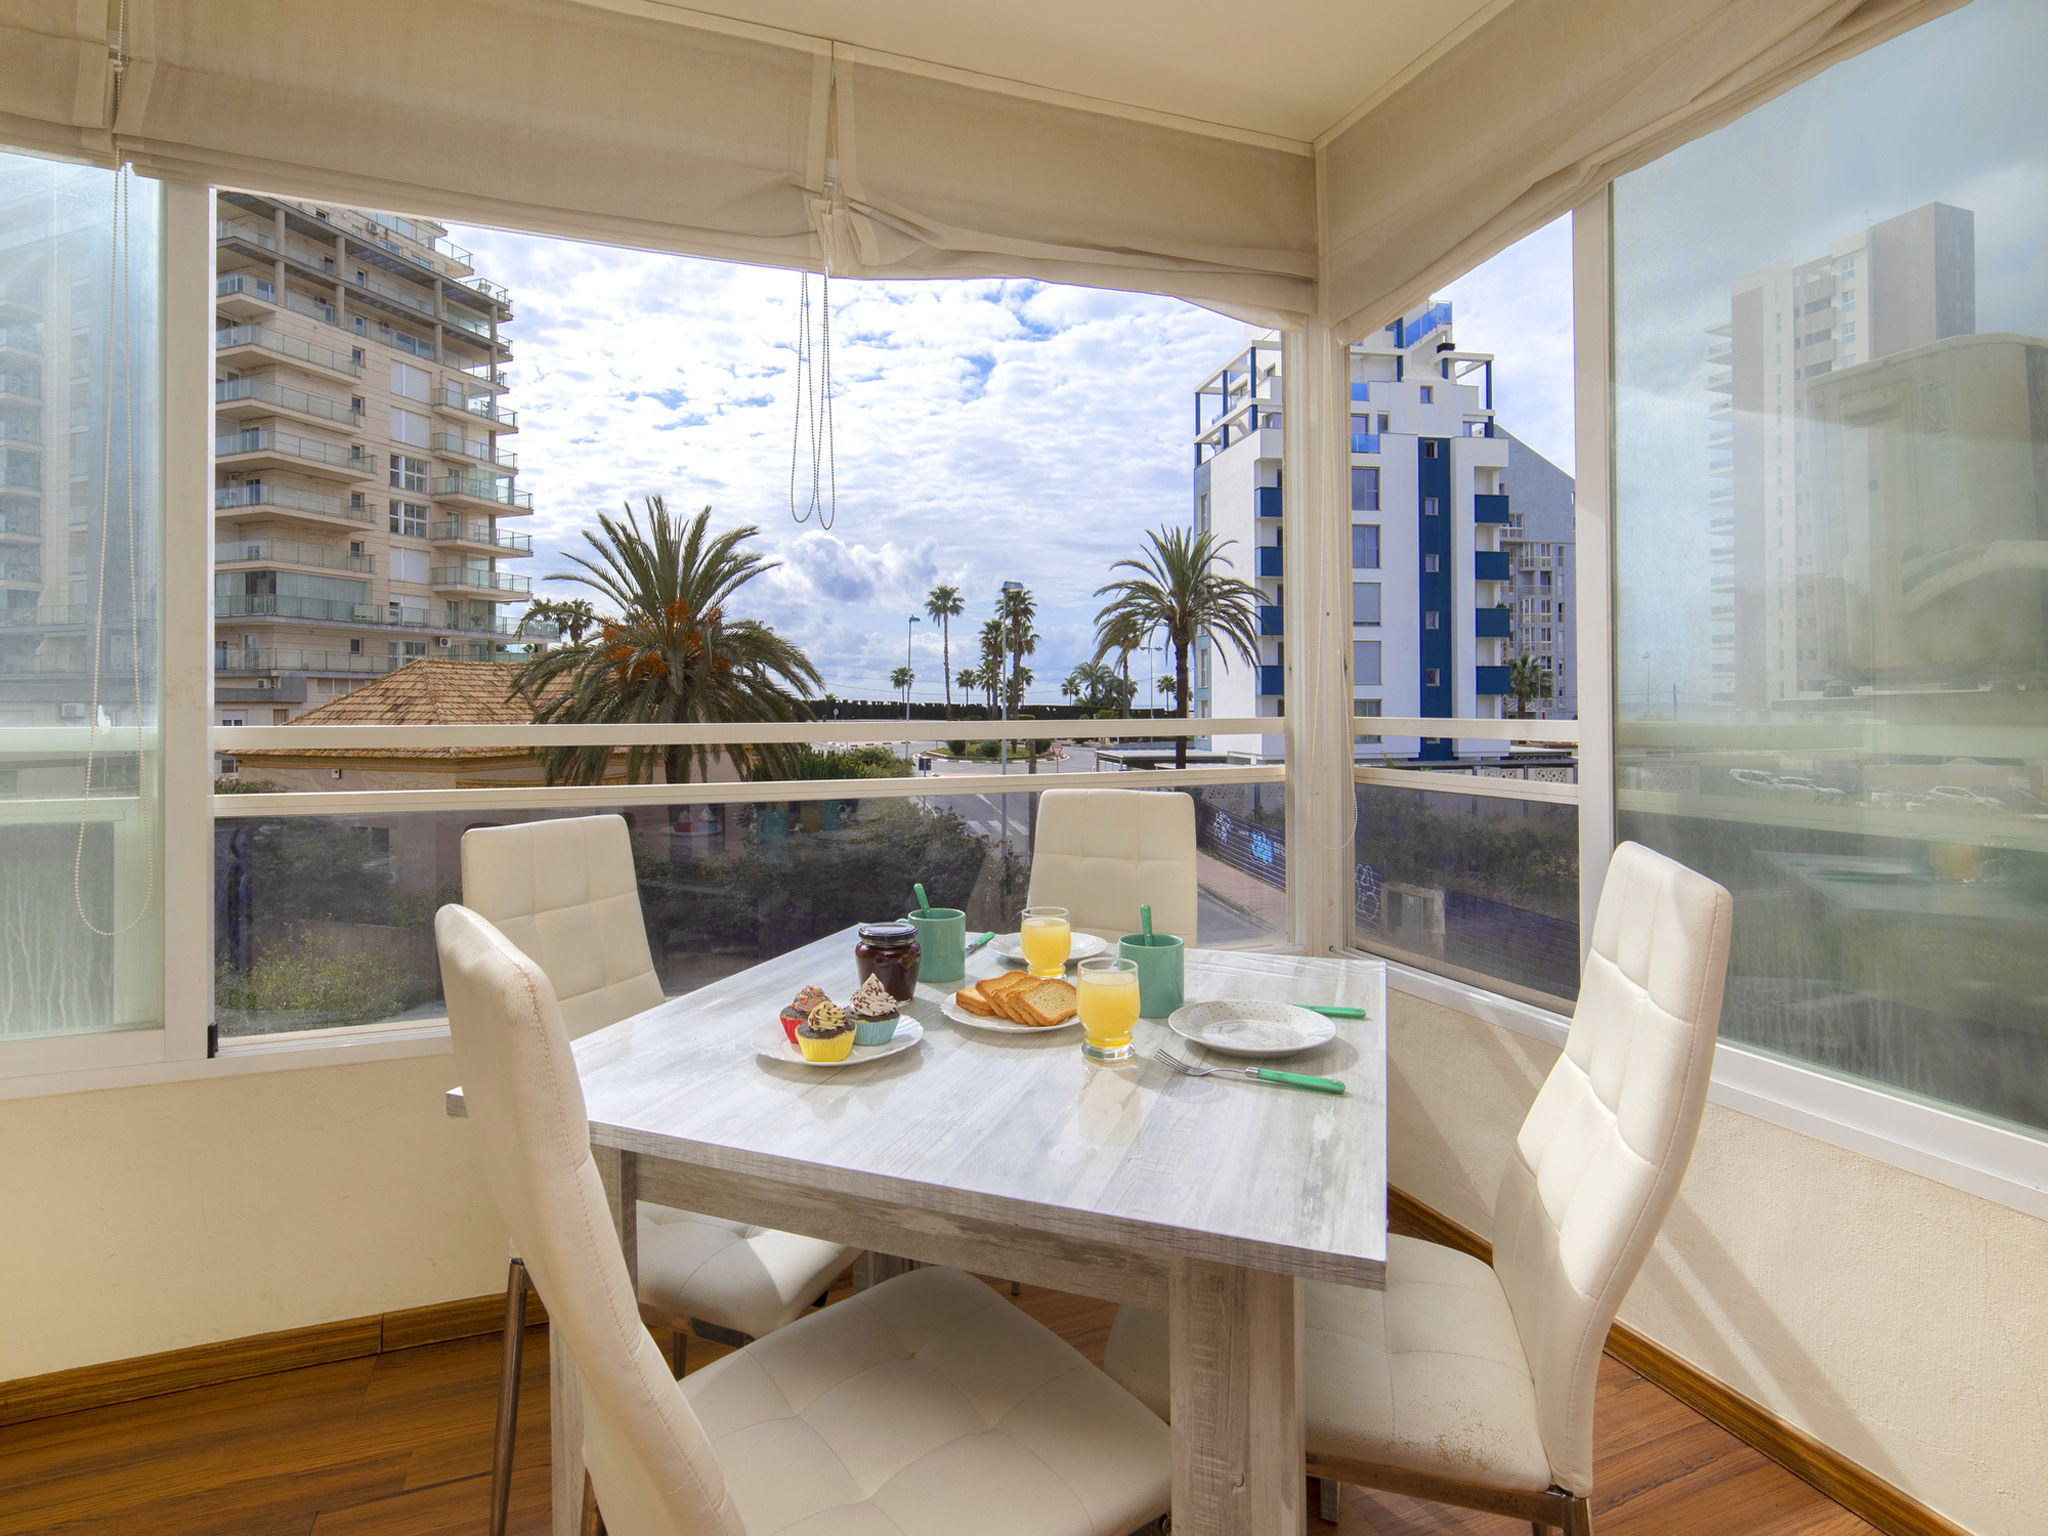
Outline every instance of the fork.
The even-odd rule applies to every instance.
[[[1182,1060],[1163,1048],[1156,1053],[1156,1058],[1177,1073],[1193,1077],[1203,1077],[1220,1074],[1232,1075],[1320,1092],[1340,1095],[1346,1093],[1346,1085],[1340,1080],[1324,1077],[1283,1072],[1270,1069],[1228,1066],[1197,1066]]]

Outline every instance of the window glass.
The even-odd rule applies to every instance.
[[[1980,0],[1856,58],[1615,184],[1614,259],[1617,832],[1681,858],[1733,890],[1737,904],[1721,1038],[1984,1115],[2048,1131],[2048,686],[2048,568],[2042,467],[2048,458],[2048,138],[2037,82],[2048,61],[2048,11],[2022,0]],[[1853,307],[1859,329],[1853,354],[1826,333]]]
[[[395,454],[390,456],[390,482],[393,487],[423,494],[427,491],[428,461]]]
[[[1377,582],[1354,582],[1352,586],[1353,598],[1353,624],[1377,624],[1381,622],[1381,584]]]
[[[1381,529],[1379,525],[1357,525],[1352,528],[1352,565],[1354,569],[1380,569],[1380,537]]]
[[[161,1019],[162,879],[159,830],[157,589],[161,546],[159,407],[160,190],[153,180],[129,182],[126,325],[122,323],[113,275],[114,174],[0,152],[0,792],[0,1041],[156,1026]]]
[[[389,505],[388,531],[408,537],[427,538],[428,508],[425,504],[397,501],[391,501]]]
[[[1353,466],[1351,470],[1352,492],[1351,506],[1353,511],[1378,511],[1380,506],[1380,472],[1377,466]]]
[[[1354,656],[1353,685],[1359,687],[1376,687],[1382,685],[1382,652],[1381,641],[1354,641],[1353,650]]]

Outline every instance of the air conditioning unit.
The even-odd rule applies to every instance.
[[[437,636],[435,642],[438,648],[447,649],[450,644],[450,639],[446,636]]]
[[[72,702],[59,704],[59,719],[66,721],[85,721],[87,717],[87,706],[83,703]]]

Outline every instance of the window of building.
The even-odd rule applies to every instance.
[[[390,413],[390,435],[394,440],[423,448],[429,446],[430,438],[429,420],[425,415],[393,407]]]
[[[1352,565],[1354,569],[1379,569],[1381,565],[1380,540],[1381,530],[1380,525],[1353,525],[1352,531]]]
[[[1433,403],[1433,386],[1419,386],[1419,392],[1420,402],[1425,405]]]
[[[1430,667],[1424,669],[1423,674],[1424,685],[1430,687],[1441,686],[1442,678],[1441,668]]]
[[[1852,311],[1856,308],[1856,289],[1844,289],[1841,294],[1839,304],[1840,310],[1845,313]]]
[[[1439,457],[1439,442],[1434,439],[1423,439],[1421,447],[1421,456],[1426,459],[1433,459]]]
[[[1441,514],[1441,505],[1440,498],[1432,496],[1423,498],[1423,513],[1427,516],[1436,516]]]
[[[356,365],[361,366],[365,361],[366,355],[364,349],[360,348],[352,348],[352,360]]]
[[[395,547],[390,552],[390,577],[393,581],[424,585],[429,579],[429,557],[428,551]]]
[[[1353,642],[1353,686],[1377,687],[1382,685],[1382,642],[1375,640]]]
[[[409,537],[425,539],[427,535],[429,507],[424,504],[394,500],[389,503],[388,526],[391,533]]]
[[[1431,553],[1423,555],[1423,569],[1425,573],[1432,574],[1440,572],[1441,558],[1438,554]]]
[[[390,482],[393,487],[417,493],[424,494],[427,490],[429,468],[427,460],[394,454],[390,456]]]
[[[1423,615],[1424,622],[1423,627],[1427,630],[1435,631],[1441,629],[1441,615],[1439,610],[1426,610]]]
[[[1390,414],[1382,412],[1378,414],[1378,431],[1382,436],[1390,433]]]
[[[1381,718],[1383,713],[1383,700],[1376,698],[1355,698],[1353,712],[1355,717]],[[1383,737],[1377,734],[1362,734],[1355,738],[1356,743],[1376,745],[1382,743]]]
[[[1380,511],[1380,469],[1376,466],[1352,466],[1351,471],[1351,506],[1353,511]]]
[[[1352,586],[1353,600],[1353,624],[1377,625],[1381,622],[1382,600],[1382,585],[1377,582],[1354,582]]]
[[[1196,519],[1196,529],[1198,534],[1210,532],[1210,493],[1204,492],[1198,496]]]
[[[427,371],[397,360],[392,360],[390,366],[392,392],[404,398],[424,402],[430,400],[431,376]]]

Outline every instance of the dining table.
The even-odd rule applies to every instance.
[[[1169,1314],[1173,1527],[1178,1536],[1293,1536],[1306,1528],[1301,1366],[1304,1281],[1383,1289],[1386,1253],[1386,970],[1377,959],[1189,946],[1184,950],[1187,1001],[1238,998],[1355,1008],[1327,1042],[1270,1065],[1343,1080],[1341,1096],[1239,1077],[1178,1075],[1158,1058],[1163,1046],[1192,1065],[1246,1065],[1177,1036],[1163,1019],[1140,1018],[1134,1029],[1135,1060],[1108,1065],[1084,1059],[1079,1026],[1005,1033],[955,1022],[942,1009],[957,985],[919,984],[901,1012],[924,1031],[920,1042],[891,1056],[830,1068],[771,1059],[756,1048],[784,1005],[810,985],[843,1002],[858,982],[851,927],[688,992],[573,1042],[591,1137],[629,1270],[635,1270],[637,1200],[816,1236],[865,1250],[859,1274],[883,1277],[908,1264],[936,1264]],[[575,1536],[581,1505],[581,1410],[574,1360],[550,1335],[553,1532]],[[1006,968],[986,948],[967,960],[968,980]],[[986,1523],[987,1512],[962,1511],[964,1525]],[[462,1114],[460,1088],[449,1093],[449,1113]]]

